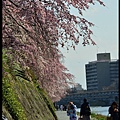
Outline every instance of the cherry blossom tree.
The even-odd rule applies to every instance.
[[[82,11],[88,9],[90,4],[94,4],[97,2],[104,6],[104,3],[100,0],[2,0],[2,38],[3,48],[9,49],[12,51],[7,54],[12,54],[14,58],[10,61],[12,66],[13,61],[21,64],[22,68],[26,70],[29,69],[33,71],[36,76],[39,83],[42,88],[46,89],[46,90],[53,101],[57,101],[66,94],[66,89],[68,89],[68,82],[73,80],[74,76],[72,74],[68,73],[68,69],[64,66],[62,62],[63,56],[61,52],[59,51],[58,46],[65,47],[68,49],[71,47],[75,50],[75,46],[79,44],[81,38],[84,46],[90,43],[94,45],[97,44],[92,40],[91,36],[93,33],[90,27],[95,25],[90,22],[83,17]],[[74,15],[70,13],[71,6],[79,10],[79,16]]]

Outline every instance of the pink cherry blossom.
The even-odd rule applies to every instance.
[[[75,79],[73,75],[69,73],[68,69],[63,65],[63,61],[64,57],[60,51],[59,52],[58,45],[69,50],[69,46],[75,49],[76,45],[80,44],[80,39],[82,38],[84,46],[90,44],[96,45],[92,38],[93,31],[89,28],[95,25],[94,24],[85,19],[82,12],[90,7],[89,5],[92,4],[94,5],[96,2],[96,0],[48,0],[2,0],[2,36],[3,40],[2,41],[3,47],[9,51],[7,53],[10,57],[12,54],[11,62],[10,60],[12,66],[15,62],[16,63],[20,64],[22,70],[27,70],[29,68],[33,73],[36,77],[36,79],[41,87],[45,89],[52,100],[55,101],[59,100],[68,92],[66,92],[69,88],[68,83],[74,83],[73,79]],[[74,15],[70,13],[71,5],[79,11],[79,16]],[[100,4],[101,5],[105,6],[101,0],[97,0]],[[32,76],[30,79],[32,80]],[[28,73],[25,74],[28,75]]]

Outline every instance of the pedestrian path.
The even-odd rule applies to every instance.
[[[68,117],[66,111],[56,111],[56,114],[58,118],[58,120],[69,120],[69,115]],[[91,120],[97,120],[95,118],[91,118]],[[77,115],[77,120],[78,120],[79,115],[78,117]]]
[[[58,118],[58,120],[69,120],[69,115],[68,117],[66,111],[56,111],[56,114]]]

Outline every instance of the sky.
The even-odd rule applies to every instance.
[[[118,15],[118,7],[119,5],[118,0],[103,0],[104,4],[106,5],[105,7],[100,5],[96,1],[96,5],[91,5],[89,10],[87,10],[84,12],[83,13],[83,17],[87,19],[89,21],[95,24],[95,26],[91,28],[93,30],[93,34],[94,34],[92,37],[95,42],[96,42],[97,46],[93,46],[92,44],[87,46],[83,46],[82,43],[83,42],[81,39],[80,44],[77,45],[75,50],[71,49],[69,51],[64,48],[60,48],[60,50],[65,57],[64,60],[64,66],[66,66],[70,73],[74,75],[75,76],[74,81],[77,83],[81,84],[83,89],[87,89],[86,86],[86,81],[85,64],[86,64],[92,61],[96,61],[97,59],[97,53],[110,53],[111,57],[111,59],[117,59],[119,58],[118,54],[119,48],[119,44],[118,37],[119,39],[118,30],[118,25],[119,25],[118,21],[119,16]],[[74,9],[72,10],[71,10],[73,14],[77,15],[77,11]]]

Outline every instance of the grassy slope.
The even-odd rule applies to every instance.
[[[2,87],[2,95],[3,93],[2,100],[2,114],[3,114],[10,120],[57,120],[56,114],[55,114],[53,105],[51,101],[48,97],[46,93],[42,89],[38,87],[37,83],[33,82],[35,80],[31,81],[25,80],[25,79],[19,76],[16,76],[13,70],[15,68],[11,68],[9,62],[10,64],[8,57],[6,56],[8,55],[3,52],[3,70]]]
[[[43,97],[34,86],[34,85],[29,82],[22,80],[17,80],[19,81],[15,81],[11,84],[13,84],[12,86],[13,90],[17,97],[19,102],[20,102],[24,109],[27,119],[28,120],[55,120],[55,119],[52,114],[43,98]],[[7,114],[8,119],[11,120],[12,120],[10,114],[9,116],[9,112],[3,107],[3,109],[6,116]]]
[[[54,118],[52,114],[47,106],[46,102],[44,101],[43,97],[38,91],[35,87],[34,85],[27,81],[23,80],[19,80],[16,82],[15,80],[14,85],[14,87],[13,88],[15,92],[18,97],[19,102],[21,103],[25,110],[26,115],[28,120],[54,120]]]

